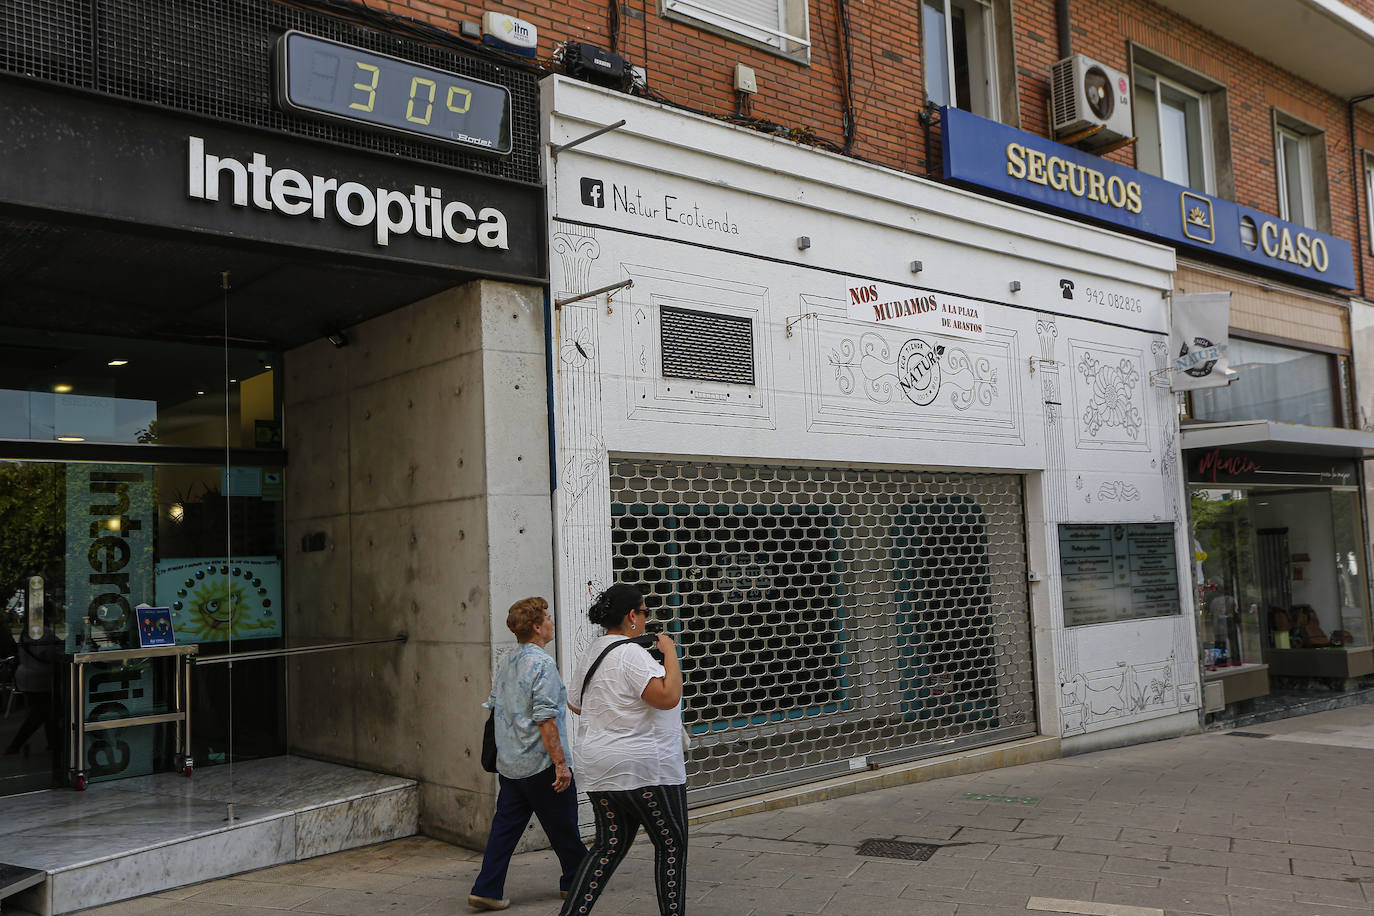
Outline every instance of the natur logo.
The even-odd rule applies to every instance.
[[[606,205],[604,183],[600,179],[584,177],[580,182],[581,200],[584,205],[603,209]]]

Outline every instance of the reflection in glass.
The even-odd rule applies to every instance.
[[[1316,426],[1339,426],[1340,420],[1334,357],[1326,354],[1241,339],[1231,338],[1229,356],[1231,368],[1241,374],[1230,386],[1192,391],[1192,416],[1205,421],[1240,420],[1268,420]]]
[[[1260,661],[1269,650],[1338,648],[1370,645],[1369,613],[1358,492],[1351,489],[1254,487],[1243,489],[1193,489],[1191,494],[1198,600],[1208,664],[1212,667]]]
[[[235,652],[282,645],[283,472],[280,467],[248,466],[120,464],[0,461],[0,714],[0,795],[57,785],[64,774],[68,710],[66,653],[138,646],[132,611],[140,603],[171,607],[179,644],[198,643],[202,658],[226,653],[232,636]],[[283,665],[279,662],[212,667],[197,675],[194,697],[193,755],[205,765],[284,751]],[[145,660],[89,666],[87,695],[79,700],[82,714],[92,721],[169,711],[171,665]],[[89,776],[94,780],[151,773],[171,766],[173,727],[160,724],[88,733]],[[231,757],[228,739],[231,723],[236,740]]]
[[[1364,647],[1370,645],[1369,611],[1367,582],[1363,562],[1364,557],[1359,495],[1355,490],[1334,490],[1330,493],[1333,543],[1331,561],[1336,573],[1342,644]]]
[[[249,349],[227,350],[229,376],[225,378],[226,350],[215,346],[116,339],[102,336],[8,329],[0,349],[0,439],[219,447],[226,446],[226,406],[229,413],[229,447],[280,446],[280,434],[272,352]]]
[[[1195,489],[1192,493],[1191,515],[1196,561],[1195,574],[1198,597],[1198,611],[1202,618],[1204,659],[1209,669],[1260,662],[1265,601],[1256,569],[1253,519],[1250,501],[1243,490]]]
[[[944,2],[938,4],[926,3],[923,9],[923,62],[925,70],[926,93],[929,100],[940,106],[954,105],[954,101],[950,95],[950,81],[948,55],[947,23],[944,13]]]

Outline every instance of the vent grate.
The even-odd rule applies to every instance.
[[[1227,735],[1240,737],[1260,739],[1270,737],[1270,735],[1266,733],[1260,733],[1241,731],[1232,731],[1227,733]]]
[[[941,846],[934,844],[920,843],[882,839],[869,839],[862,842],[856,851],[858,856],[891,858],[912,861],[928,861]]]
[[[745,385],[755,385],[753,322],[748,318],[664,306],[660,310],[662,374],[666,377],[713,381]]]
[[[538,76],[459,51],[381,31],[387,21],[377,18],[377,30],[302,7],[257,0],[7,0],[0,21],[0,71],[151,103],[191,114],[328,141],[354,148],[536,184],[541,180],[538,152]],[[275,107],[271,55],[277,39],[291,28],[508,87],[511,91],[513,150],[508,157],[483,156],[443,144],[288,114]],[[375,15],[360,7],[359,15]]]

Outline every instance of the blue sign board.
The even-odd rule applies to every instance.
[[[957,109],[942,108],[944,176],[950,180],[1115,225],[1121,229],[1196,252],[1222,256],[1341,288],[1354,288],[1353,248],[1345,240],[1245,207]]]

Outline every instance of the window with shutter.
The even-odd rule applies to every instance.
[[[810,46],[808,21],[807,0],[663,0],[663,13],[670,18],[686,21],[698,26],[778,53],[792,59],[808,63]]]

